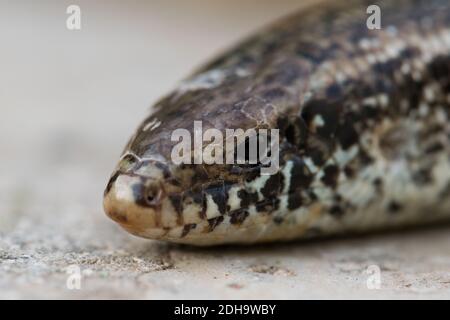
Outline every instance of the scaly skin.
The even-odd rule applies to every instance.
[[[262,31],[217,59],[185,81],[175,91],[156,103],[154,111],[139,127],[125,149],[122,157],[105,190],[104,205],[106,213],[128,231],[138,236],[197,245],[209,245],[229,243],[248,243],[332,235],[441,221],[450,218],[450,5],[447,0],[380,1],[382,30],[368,30],[366,8],[374,1],[347,1],[310,8],[286,19]],[[192,133],[194,120],[203,121],[203,129],[276,128],[280,130],[280,169],[272,176],[261,175],[260,165],[174,165],[171,160],[171,149],[177,143],[170,140],[173,130],[183,127]]]

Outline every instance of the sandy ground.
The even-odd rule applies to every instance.
[[[3,44],[0,59],[0,160],[0,298],[147,298],[248,298],[450,298],[450,227],[443,227],[344,239],[250,247],[229,247],[202,249],[170,245],[136,238],[128,234],[106,218],[101,207],[103,189],[125,142],[153,102],[206,58],[262,24],[305,4],[299,1],[160,1],[77,1],[82,9],[82,31],[68,31],[65,27],[65,9],[72,1],[40,1],[0,2],[0,38]]]

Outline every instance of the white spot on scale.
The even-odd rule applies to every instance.
[[[432,36],[430,40],[430,44],[433,49],[436,53],[440,52],[442,48],[442,43],[438,36]]]
[[[291,215],[287,209],[288,207],[288,199],[289,195],[284,195],[284,194],[279,196],[279,200],[278,209],[271,214],[277,217],[291,216]]]
[[[376,57],[372,54],[370,54],[366,56],[367,62],[370,64],[375,64],[376,62]]]
[[[429,112],[429,108],[428,104],[422,103],[421,103],[419,107],[419,114],[421,117],[425,117],[427,116]]]
[[[436,182],[435,186],[440,189],[446,188],[448,186],[448,182],[450,179],[450,164],[445,154],[442,154],[437,163],[433,169],[433,177]]]
[[[390,36],[396,36],[398,33],[398,31],[396,27],[392,25],[390,25],[386,27],[386,33]]]
[[[359,72],[364,72],[367,68],[367,62],[362,58],[358,57],[353,61]]]
[[[316,187],[314,188],[313,189],[314,193],[317,197],[319,200],[321,204],[330,205],[332,204],[333,197],[335,193],[334,190],[331,189],[327,187]]]
[[[440,36],[446,46],[450,47],[450,30],[443,30],[437,35]]]
[[[350,149],[346,150],[344,150],[339,146],[337,150],[334,154],[333,156],[335,160],[337,165],[341,168],[345,167],[357,154],[359,150],[359,148],[357,145],[353,145]]]
[[[381,52],[382,53],[379,53],[377,57],[379,62],[384,63],[386,63],[389,59],[387,55]]]
[[[445,111],[441,108],[440,108],[435,111],[435,115],[437,122],[441,123],[442,124],[446,124],[447,122],[447,115]]]
[[[316,115],[313,120],[313,124],[318,127],[321,127],[325,125],[325,122],[322,116],[320,115]]]
[[[374,197],[379,195],[375,192],[373,183],[370,182],[381,175],[383,171],[379,167],[373,166],[369,166],[362,170],[359,175],[359,178],[352,181],[352,183],[339,184],[337,191],[344,199],[346,199],[356,207],[363,207],[367,206]]]
[[[250,75],[250,72],[247,70],[242,68],[238,68],[235,72],[235,74],[239,77],[244,77]]]
[[[293,166],[293,162],[292,161],[288,161],[284,167],[282,171],[283,174],[285,178],[284,181],[284,187],[282,192],[283,194],[287,194],[289,190],[290,186],[291,174]]]
[[[401,67],[401,72],[406,75],[410,73],[411,71],[411,67],[409,63],[403,63]]]
[[[209,219],[217,217],[221,215],[220,213],[217,205],[210,194],[207,194],[206,198],[207,202],[207,206],[206,215],[207,219]]]
[[[418,71],[414,71],[412,74],[413,79],[418,82],[422,80],[422,76],[420,72]]]
[[[239,196],[238,197],[238,192],[243,189],[242,186],[233,186],[233,187],[229,189],[228,196],[228,201],[227,203],[230,208],[230,210],[235,210],[240,208],[240,204],[241,200]]]
[[[310,172],[314,174],[319,170],[315,165],[312,160],[311,158],[307,157],[305,157],[304,160],[304,162]]]
[[[263,197],[260,191],[263,188],[266,183],[266,182],[270,177],[270,175],[261,175],[261,176],[254,180],[245,184],[247,185],[249,189],[253,189],[253,191],[257,191],[258,193],[259,200],[262,200],[263,198]]]
[[[142,130],[142,131],[146,132],[149,128],[151,132],[152,131],[157,128],[161,125],[161,121],[160,121],[156,118],[154,118],[145,125]]]
[[[184,204],[183,214],[184,222],[185,224],[198,223],[199,221],[199,213],[201,209],[201,207],[197,204],[193,202],[188,204]]]
[[[387,94],[379,94],[378,97],[378,101],[381,107],[383,108],[387,107],[387,106],[389,102],[389,98]]]
[[[429,102],[435,101],[434,100],[435,98],[434,89],[432,85],[429,85],[424,88],[424,93],[425,99]]]
[[[375,107],[377,103],[376,98],[374,97],[368,97],[363,100],[363,104],[369,106]]]
[[[200,74],[193,77],[182,82],[177,89],[178,93],[182,94],[186,92],[191,91],[202,89],[208,89],[216,87],[220,85],[224,80],[226,76],[226,71],[218,69],[214,69]]]
[[[335,76],[336,80],[338,83],[342,83],[346,80],[346,76],[343,72],[339,71],[337,72],[336,72]]]
[[[366,38],[362,38],[359,42],[359,45],[361,49],[366,50],[370,49],[371,48],[371,44],[370,40]]]

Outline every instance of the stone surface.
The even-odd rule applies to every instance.
[[[0,103],[2,112],[0,132],[0,298],[135,298],[139,299],[238,298],[450,298],[450,228],[445,226],[402,232],[317,241],[243,247],[226,247],[203,249],[171,245],[136,238],[128,234],[106,218],[101,207],[103,189],[124,144],[147,110],[149,105],[207,57],[260,25],[299,6],[298,1],[226,1],[222,3],[189,0],[152,2],[79,1],[83,16],[82,31],[72,32],[65,29],[67,1],[23,1],[8,5],[0,3],[0,37],[3,43],[0,64]],[[76,282],[74,272],[81,272],[80,289],[71,289]],[[380,289],[371,289],[376,283],[379,269]]]

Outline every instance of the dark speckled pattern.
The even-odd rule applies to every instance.
[[[448,1],[401,0],[397,1],[347,1],[314,7],[291,16],[258,33],[207,65],[182,83],[179,88],[155,104],[154,111],[140,126],[126,147],[118,172],[141,177],[143,182],[132,189],[142,193],[135,196],[137,206],[148,206],[148,188],[161,188],[161,199],[151,199],[151,207],[164,206],[164,199],[168,199],[170,210],[177,214],[176,224],[165,228],[182,227],[181,236],[186,242],[208,244],[207,234],[217,233],[212,243],[264,241],[300,237],[313,230],[316,235],[400,225],[435,219],[419,217],[418,209],[436,208],[436,220],[442,210],[448,217],[448,207],[439,207],[436,202],[448,199],[450,145],[450,5]],[[174,129],[183,128],[193,132],[193,121],[203,121],[203,129],[280,128],[280,171],[269,177],[261,177],[259,165],[173,165],[169,158],[175,142],[169,140]],[[382,30],[366,29],[366,6],[377,3],[382,9]],[[266,223],[265,229],[246,236],[235,235],[248,221],[249,226]],[[105,192],[106,202],[113,183],[119,176],[115,172]],[[357,220],[367,210],[367,226]],[[172,240],[177,237],[165,234],[156,238]],[[192,232],[202,234],[204,238],[189,238]],[[304,219],[319,216],[314,223]],[[231,225],[235,227],[227,233],[226,228]],[[139,231],[139,235],[153,237]],[[166,212],[155,212],[159,217]]]

